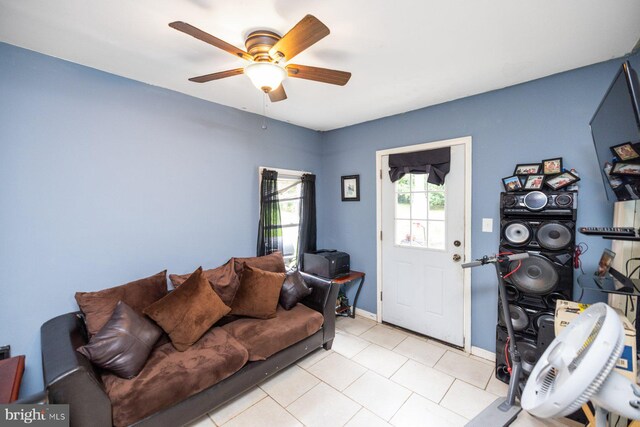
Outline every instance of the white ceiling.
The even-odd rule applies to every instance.
[[[621,56],[630,52],[640,37],[640,0],[225,0],[0,0],[0,41],[225,105],[261,114],[263,97],[244,75],[202,84],[189,82],[186,78],[243,66],[247,62],[168,27],[169,21],[182,20],[243,49],[245,36],[253,29],[264,28],[284,34],[307,13],[313,14],[330,28],[331,34],[295,58],[294,63],[351,71],[353,76],[345,87],[289,78],[284,83],[289,99],[268,105],[267,114],[273,118],[317,130],[330,130],[504,87]]]

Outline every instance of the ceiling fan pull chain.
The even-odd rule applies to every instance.
[[[265,130],[267,129],[267,118],[266,114],[267,96],[268,96],[266,92],[264,92],[263,95],[263,120],[262,129]]]

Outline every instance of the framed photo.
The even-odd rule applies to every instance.
[[[633,159],[640,158],[640,154],[636,150],[630,142],[610,147],[612,152],[622,161],[630,160]]]
[[[604,249],[599,262],[597,270],[595,275],[602,278],[606,276],[610,269],[614,258],[616,254],[612,251],[608,249]]]
[[[623,180],[619,176],[617,177],[613,175],[611,175],[612,165],[611,163],[607,162],[605,162],[603,169],[604,172],[607,178],[612,189],[615,189],[619,187],[624,184]]]
[[[537,190],[542,188],[544,181],[545,175],[539,174],[536,174],[532,175],[528,175],[525,182],[524,187],[525,190]]]
[[[518,176],[512,176],[508,177],[502,178],[503,186],[504,184],[505,191],[509,192],[521,190],[522,189],[522,185],[520,180]]]
[[[636,176],[640,176],[640,164],[627,163],[623,162],[619,162],[614,164],[610,172],[611,175],[619,175]]]
[[[513,175],[527,175],[540,174],[541,164],[537,163],[538,164],[520,164],[516,165]]]
[[[544,184],[554,190],[558,190],[565,187],[577,182],[581,179],[570,172],[566,172],[553,176],[547,178]]]
[[[341,191],[342,201],[360,201],[359,186],[359,175],[350,175],[348,176],[341,176]]]
[[[551,175],[560,174],[562,171],[562,157],[556,158],[551,159],[543,160],[542,165],[542,173],[545,175]]]

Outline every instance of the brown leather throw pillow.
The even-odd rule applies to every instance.
[[[124,302],[119,301],[112,315],[105,325],[95,334],[85,346],[80,347],[76,350],[84,355],[94,364],[99,367],[110,371],[123,378],[130,378],[136,376],[142,369],[156,342],[163,331],[149,320],[137,313]]]
[[[235,263],[233,258],[232,258],[223,265],[213,269],[205,270],[203,272],[204,277],[209,281],[213,289],[220,297],[225,304],[229,306],[233,300],[240,284],[240,280],[235,270]],[[169,277],[174,287],[177,287],[181,285],[188,279],[191,274],[180,275],[172,274]]]
[[[239,276],[243,270],[243,263],[251,267],[270,272],[282,273],[286,272],[283,255],[281,252],[277,251],[267,255],[258,257],[240,258],[234,258],[235,262],[235,269]]]
[[[300,272],[296,270],[287,274],[279,295],[279,304],[286,310],[290,310],[300,301],[307,296],[311,294],[312,289],[307,286]]]
[[[90,337],[94,335],[107,323],[115,309],[118,302],[122,301],[136,312],[142,314],[144,309],[148,306],[164,297],[167,293],[166,270],[152,276],[134,281],[126,284],[94,292],[76,292],[75,297],[80,309],[84,315],[88,333]]]
[[[163,298],[145,309],[144,313],[153,319],[169,336],[175,348],[180,351],[184,351],[197,341],[221,318],[229,313],[230,309],[213,290],[203,274],[201,266],[180,286]]]
[[[285,279],[285,273],[276,273],[265,271],[245,265],[242,275],[240,286],[232,304],[231,314],[264,319],[275,317],[281,288]]]

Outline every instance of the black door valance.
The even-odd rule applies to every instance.
[[[397,154],[393,154],[389,156],[389,167],[390,165],[389,175],[392,182],[399,180],[407,173],[420,174],[429,174],[427,181],[432,184],[439,185],[444,184],[445,177],[450,169],[450,146],[444,148]]]

